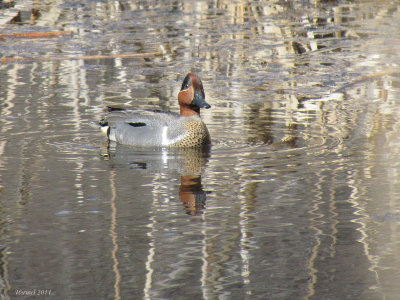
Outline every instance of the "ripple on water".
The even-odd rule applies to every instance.
[[[273,124],[270,124],[264,127],[250,128],[246,134],[235,133],[235,129],[233,129],[233,134],[229,136],[225,136],[219,135],[213,138],[212,153],[214,157],[221,158],[231,156],[259,158],[264,158],[281,154],[290,156],[305,153],[314,157],[322,156],[328,152],[340,147],[343,142],[343,133],[334,126],[299,123],[295,125],[286,126],[286,120],[282,119],[275,119]],[[269,135],[267,139],[264,132],[269,131]]]
[[[50,147],[49,152],[56,157],[63,157],[67,159],[70,159],[84,154],[97,152],[100,150],[102,143],[102,137],[100,134],[97,136],[90,132],[82,133],[78,136],[76,132],[63,132],[51,135],[43,137],[41,141],[46,146]]]
[[[214,118],[209,126],[212,139],[211,158],[222,159],[234,157],[245,157],[253,159],[269,159],[273,157],[287,157],[307,155],[316,159],[341,146],[344,134],[342,129],[336,124],[321,124],[315,122],[316,112],[309,112],[291,123],[288,120],[287,113],[282,110],[274,110],[268,119],[258,119],[254,121],[251,117],[245,120],[236,118],[231,119],[229,124],[223,125],[225,118]],[[94,151],[99,151],[104,147],[105,139],[97,129],[91,128],[83,132],[71,130],[66,130],[50,133],[42,138],[43,143],[53,148],[57,156],[69,157]],[[134,156],[143,155],[143,150],[138,152],[129,147],[128,152],[135,152]],[[159,156],[157,151],[145,151],[147,155]],[[127,156],[125,151],[121,155],[121,150],[117,150],[119,158]],[[160,156],[177,156],[170,151]],[[213,128],[219,128],[218,132],[214,132]],[[218,110],[215,115],[218,116]]]

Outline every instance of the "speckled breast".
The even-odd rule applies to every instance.
[[[197,147],[206,145],[210,144],[210,136],[207,128],[205,124],[200,120],[189,120],[184,123],[184,127],[185,133],[184,137],[175,143],[169,146],[174,147]]]

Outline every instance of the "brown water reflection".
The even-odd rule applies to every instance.
[[[162,51],[160,56],[130,59],[38,61],[0,65],[0,289],[4,299],[24,298],[19,291],[50,290],[55,299],[398,299],[400,261],[398,257],[399,194],[399,75],[396,71],[399,50],[399,3],[391,1],[368,2],[346,1],[149,1],[66,1],[25,3],[41,13],[30,19],[31,7],[22,8],[21,25],[0,23],[1,33],[72,30],[75,34],[51,39],[6,39],[0,41],[1,57],[20,57],[108,55]],[[189,71],[198,72],[204,84],[207,100],[214,107],[201,114],[212,136],[212,147],[206,152],[193,151],[141,150],[107,145],[97,126],[107,104],[132,108],[178,110],[176,98],[182,77]],[[0,20],[6,18],[6,11],[0,8]]]

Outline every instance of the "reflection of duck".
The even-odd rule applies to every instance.
[[[131,168],[151,170],[164,173],[171,173],[172,177],[176,177],[176,170],[180,176],[179,197],[187,213],[191,215],[199,215],[205,207],[206,197],[207,192],[203,190],[201,179],[201,175],[207,163],[211,148],[207,147],[184,148],[172,149],[157,149],[157,151],[149,151],[146,149],[133,149],[125,145],[111,144],[107,148],[107,154],[102,155],[112,163],[124,166]]]
[[[202,210],[205,208],[206,196],[206,192],[203,190],[201,182],[201,176],[183,175],[185,176],[181,176],[181,182],[180,186],[179,197],[187,213],[191,215],[198,215],[202,214]]]
[[[113,165],[124,166],[130,167],[128,168],[154,170],[152,171],[165,172],[177,171],[181,175],[200,175],[203,171],[210,155],[210,147],[178,148],[167,149],[165,148],[149,150],[145,148],[134,149],[134,148],[124,145],[113,143],[109,143],[102,153],[103,158],[110,161]]]
[[[136,110],[130,111],[112,111],[104,118],[100,122],[102,129],[106,134],[109,140],[124,144],[135,146],[150,147],[195,147],[209,144],[210,140],[209,133],[206,126],[200,118],[200,108],[208,108],[212,107],[205,101],[205,96],[202,83],[199,77],[193,73],[189,73],[185,78],[178,96],[178,102],[180,106],[180,115],[168,112]]]

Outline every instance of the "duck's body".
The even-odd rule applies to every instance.
[[[109,113],[100,123],[104,124],[103,129],[107,135],[110,141],[118,142],[118,143],[142,147],[193,147],[205,145],[210,143],[210,137],[206,126],[198,116],[183,117],[177,114],[167,112],[155,111],[136,110],[134,111],[114,111]]]
[[[201,81],[194,73],[189,73],[184,79],[181,90],[178,95],[178,100],[180,107],[180,115],[168,112],[156,111],[135,110],[131,111],[111,111],[100,123],[109,140],[123,144],[140,147],[198,147],[210,144],[210,137],[206,126],[200,118],[200,108],[209,108],[210,106],[205,101],[205,97]]]

